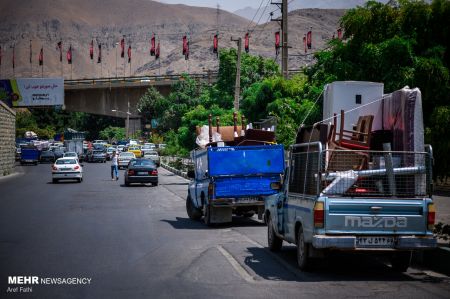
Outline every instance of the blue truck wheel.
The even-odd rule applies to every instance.
[[[190,219],[195,220],[200,220],[202,215],[201,211],[193,205],[191,198],[189,194],[186,199],[186,207],[187,213]]]
[[[267,222],[268,234],[268,244],[269,250],[275,252],[275,251],[279,251],[281,249],[283,240],[277,236],[274,230],[273,223],[273,222],[270,216],[269,215],[268,224]]]

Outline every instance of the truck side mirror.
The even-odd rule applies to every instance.
[[[195,178],[195,171],[193,170],[188,170],[187,173],[188,178],[192,178],[191,179]]]

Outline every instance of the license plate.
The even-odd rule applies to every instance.
[[[243,203],[254,202],[259,201],[259,198],[257,197],[243,197],[245,198],[240,198],[235,201],[238,202]]]
[[[393,247],[394,245],[394,237],[377,237],[373,236],[375,237],[358,237],[357,240],[357,247]]]
[[[68,168],[63,168],[60,170],[64,171],[68,171],[72,169]]]
[[[138,175],[146,175],[149,173],[147,172],[137,172]]]

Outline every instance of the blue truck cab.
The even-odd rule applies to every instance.
[[[194,175],[190,181],[186,205],[188,216],[192,219],[200,220],[203,215],[205,224],[232,222],[232,214],[250,217],[257,213],[261,220],[264,209],[264,197],[278,192],[280,185],[281,175],[284,170],[284,150],[282,145],[258,145],[256,146],[235,146],[209,147],[205,149],[196,150],[191,153],[194,166]]]

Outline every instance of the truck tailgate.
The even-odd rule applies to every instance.
[[[220,177],[215,180],[215,198],[240,197],[248,197],[268,195],[274,194],[279,191],[271,189],[270,184],[273,182],[280,182],[280,176],[273,175],[275,176],[242,177]]]
[[[327,234],[408,234],[425,234],[427,225],[426,208],[427,201],[420,199],[376,199],[328,198],[326,202],[325,229]]]

